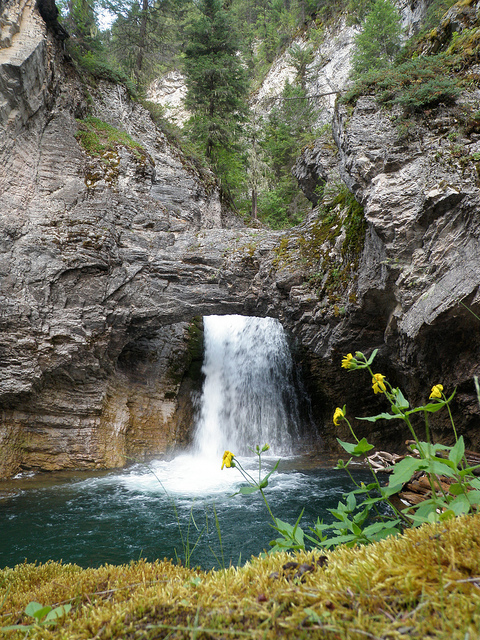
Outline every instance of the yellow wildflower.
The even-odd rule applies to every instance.
[[[343,410],[337,407],[334,413],[333,420],[333,422],[335,426],[338,426],[339,421],[343,420],[345,416]]]
[[[429,397],[431,399],[437,398],[442,399],[443,385],[439,384],[432,386],[432,388],[431,393]]]
[[[234,455],[231,451],[226,450],[223,455],[223,457],[221,469],[223,470],[224,466],[228,468],[235,466],[233,462]]]
[[[342,368],[344,368],[349,369],[351,365],[351,360],[353,360],[354,359],[352,354],[350,353],[349,352],[342,360],[342,365],[341,363]]]
[[[381,374],[378,373],[373,375],[372,382],[372,388],[375,394],[380,393],[382,393],[386,391],[386,387],[383,381],[385,377]]]

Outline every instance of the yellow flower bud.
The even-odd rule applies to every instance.
[[[223,455],[223,457],[221,469],[223,470],[224,466],[228,468],[235,466],[233,462],[234,455],[231,451],[226,450]]]
[[[432,386],[430,397],[429,395],[430,400],[431,399],[437,398],[442,399],[443,385],[439,384]]]
[[[373,375],[372,382],[372,388],[375,394],[380,393],[382,393],[386,391],[386,387],[383,381],[385,377],[381,374],[378,373]]]
[[[354,359],[352,354],[350,353],[349,352],[342,360],[342,365],[341,363],[342,368],[344,368],[349,369],[351,366],[351,361]]]
[[[334,425],[338,427],[339,421],[340,421],[344,419],[345,415],[342,409],[341,409],[337,407],[334,413],[333,420]]]

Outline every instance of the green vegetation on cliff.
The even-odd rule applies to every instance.
[[[385,108],[396,108],[395,116],[404,128],[411,130],[403,121],[436,107],[455,103],[461,91],[478,87],[478,75],[473,67],[480,55],[480,24],[471,0],[435,0],[428,5],[423,28],[402,47],[399,13],[390,0],[337,0],[332,3],[325,0],[233,0],[229,3],[170,0],[160,3],[132,0],[107,0],[91,5],[82,0],[73,0],[63,5],[64,20],[72,36],[66,45],[79,66],[94,74],[114,80],[124,79],[143,98],[152,80],[171,70],[180,71],[185,78],[188,91],[185,104],[192,116],[183,130],[162,123],[168,135],[197,158],[197,164],[210,168],[216,175],[226,201],[249,222],[253,220],[274,228],[283,228],[300,223],[311,208],[291,171],[303,148],[318,137],[318,114],[311,96],[313,78],[323,62],[319,49],[342,21],[359,26],[352,57],[352,87],[339,99],[352,104],[361,94],[374,94]],[[271,65],[279,54],[285,54],[285,60],[298,74],[285,83],[282,94],[256,113],[248,112],[249,95],[260,87]],[[464,126],[477,127],[475,114],[462,107],[461,119],[471,121]],[[102,30],[98,19],[106,10],[112,24]],[[154,112],[158,122],[158,108],[144,102]]]

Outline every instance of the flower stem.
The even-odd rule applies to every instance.
[[[262,489],[259,489],[265,503],[267,509],[274,523],[275,526],[276,524],[276,519],[273,514],[267,500],[265,495]]]

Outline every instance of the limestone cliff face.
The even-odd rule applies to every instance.
[[[472,426],[471,439],[477,445],[478,406],[473,389],[473,376],[478,374],[478,321],[461,303],[478,310],[480,276],[478,211],[480,204],[478,164],[475,159],[480,147],[478,133],[463,134],[453,141],[447,136],[455,114],[441,105],[415,121],[414,132],[411,136],[401,134],[392,121],[392,115],[379,108],[371,96],[359,100],[351,116],[342,106],[338,108],[334,123],[334,134],[338,143],[343,177],[364,207],[368,230],[358,285],[358,295],[365,309],[374,304],[381,308],[384,320],[378,328],[383,332],[381,343],[383,351],[394,368],[396,377],[404,383],[413,399],[424,399],[430,383],[440,380],[451,390],[458,388],[456,406],[464,422]],[[480,90],[463,94],[461,102],[478,105]]]
[[[338,397],[340,407],[346,399],[348,406],[372,411],[355,389],[346,389],[336,375],[331,375],[326,361],[340,349],[346,352],[379,348],[377,370],[387,374],[392,384],[400,384],[412,403],[424,403],[432,385],[440,381],[448,394],[457,389],[453,407],[456,424],[461,424],[469,447],[474,448],[480,445],[478,432],[479,410],[473,379],[479,372],[479,339],[478,312],[480,277],[478,209],[480,205],[478,155],[480,136],[476,125],[459,127],[458,121],[479,104],[480,91],[474,87],[459,98],[455,107],[437,106],[409,120],[408,127],[399,127],[398,112],[381,108],[373,96],[361,97],[354,107],[337,105],[333,121],[333,133],[338,155],[327,153],[327,140],[321,139],[299,159],[296,171],[307,180],[325,182],[337,170],[357,201],[363,205],[367,229],[355,282],[342,296],[342,317],[330,318],[331,328],[316,330],[314,314],[309,328],[304,324],[299,329],[304,343],[321,356],[313,369],[325,380],[321,387],[328,397]],[[448,414],[434,419],[437,436],[447,438],[450,428]],[[394,431],[389,423],[374,435],[388,442],[400,441],[400,434]],[[343,391],[343,399],[334,389]]]
[[[471,132],[463,142],[461,158],[448,137],[452,113],[441,106],[416,123],[415,133],[406,138],[370,97],[360,99],[352,112],[336,108],[332,135],[327,131],[305,155],[304,173],[313,172],[325,187],[324,200],[329,208],[328,222],[314,210],[302,227],[286,232],[242,228],[221,205],[214,178],[200,173],[179,151],[170,145],[143,108],[130,100],[123,88],[105,82],[86,88],[30,2],[9,1],[9,21],[2,23],[0,58],[0,336],[0,476],[12,475],[23,467],[46,469],[121,466],[128,460],[161,453],[188,441],[192,407],[185,400],[193,382],[184,374],[198,359],[198,336],[192,319],[216,312],[277,316],[295,337],[324,441],[335,442],[330,419],[335,406],[347,403],[355,416],[378,411],[378,398],[369,397],[369,379],[339,369],[343,353],[379,348],[378,367],[395,384],[400,383],[413,402],[424,400],[432,384],[442,382],[448,391],[458,386],[455,410],[458,428],[468,434],[470,447],[479,444],[475,429],[479,413],[471,376],[478,372],[478,321],[458,302],[462,301],[479,314],[478,175],[474,154],[480,152],[478,134]],[[131,136],[96,156],[79,143],[78,130],[92,116]],[[408,435],[378,423],[370,436],[383,446],[399,446]],[[328,189],[340,176],[364,208],[364,217],[345,188],[339,200]],[[479,104],[474,91],[461,99]]]
[[[189,329],[192,317],[225,307],[240,308],[238,295],[229,296],[218,283],[217,273],[229,234],[208,240],[212,256],[199,258],[200,229],[216,229],[230,224],[222,208],[213,177],[204,178],[182,154],[169,145],[143,108],[131,101],[122,87],[105,83],[87,89],[64,57],[60,46],[50,37],[32,2],[7,4],[9,20],[2,21],[2,48],[0,52],[0,184],[1,220],[0,261],[1,283],[0,299],[1,329],[0,401],[2,409],[0,475],[12,474],[20,465],[46,469],[86,466],[119,466],[128,458],[161,452],[189,438],[184,425],[192,423],[188,407],[180,407],[177,398],[184,372],[191,362],[192,335]],[[86,152],[75,136],[86,113],[131,135],[139,147],[118,143],[113,150],[95,156]]]

